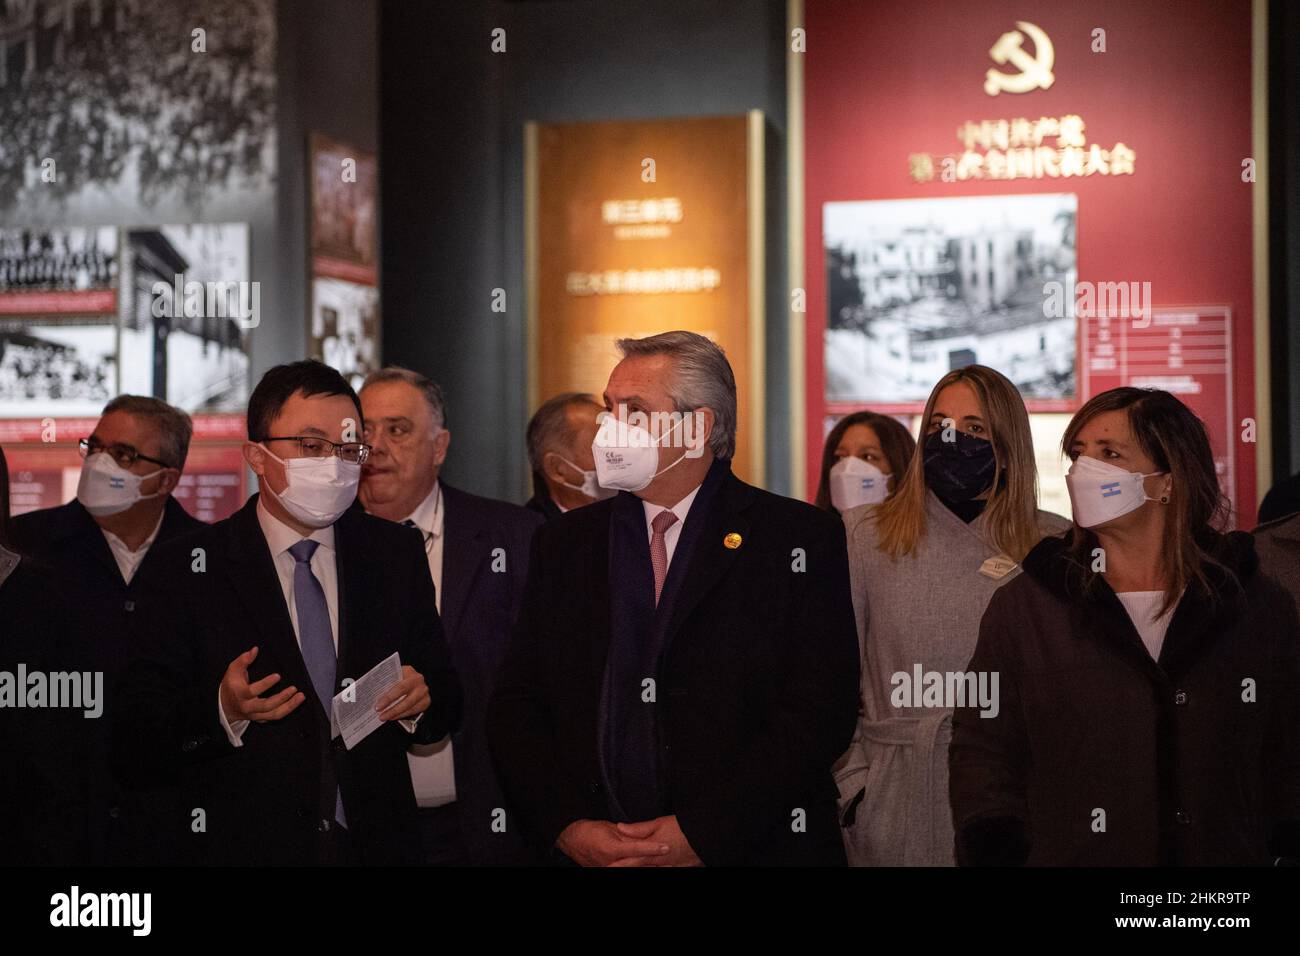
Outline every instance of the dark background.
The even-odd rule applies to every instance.
[[[384,336],[384,359],[418,368],[441,382],[447,395],[452,442],[447,465],[448,480],[484,494],[523,500],[527,470],[522,433],[528,416],[525,382],[523,127],[528,120],[543,122],[735,114],[758,108],[767,117],[767,357],[767,475],[772,490],[787,491],[790,473],[785,325],[788,306],[785,225],[785,3],[781,0],[653,0],[649,2],[391,2],[380,3],[380,123]],[[491,53],[491,33],[497,26],[506,30],[506,53]],[[490,311],[491,292],[506,289],[507,313]]]

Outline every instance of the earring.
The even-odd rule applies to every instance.
[[[1164,494],[1159,498],[1160,504],[1168,504],[1170,500],[1170,496],[1168,494]]]

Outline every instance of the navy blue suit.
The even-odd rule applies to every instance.
[[[654,701],[654,766],[658,781],[652,798],[664,815],[674,814],[691,847],[706,865],[843,865],[845,858],[837,818],[832,766],[850,744],[857,718],[859,674],[856,628],[851,602],[844,527],[838,517],[740,482],[721,461],[718,486],[701,509],[692,508],[669,569],[669,600]],[[652,588],[642,561],[615,560],[622,536],[611,531],[622,515],[637,516],[640,500],[625,493],[560,516],[537,530],[517,626],[489,708],[488,732],[498,769],[530,840],[548,852],[567,825],[581,819],[611,819],[600,738],[602,700],[617,617],[614,604],[630,607],[622,590]],[[649,547],[642,513],[640,546]]]
[[[472,865],[525,864],[535,859],[515,827],[491,759],[486,736],[485,713],[499,667],[507,648],[527,572],[530,541],[542,518],[519,506],[474,495],[441,483],[444,514],[441,615],[453,665],[461,680],[465,696],[464,719],[453,740],[456,786],[463,840]],[[492,828],[496,809],[507,809],[504,833]]]

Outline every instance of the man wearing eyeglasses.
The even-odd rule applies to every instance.
[[[528,550],[534,529],[542,523],[541,517],[519,506],[479,496],[451,486],[440,476],[451,438],[443,395],[437,384],[418,372],[390,365],[368,376],[359,395],[366,415],[366,439],[374,448],[364,467],[359,499],[369,513],[416,528],[423,536],[453,663],[465,689],[465,714],[461,729],[450,739],[411,748],[408,758],[419,809],[421,837],[426,865],[516,865],[532,863],[492,765],[486,739],[485,712],[495,674],[504,654],[527,572]]]
[[[103,866],[166,860],[165,832],[149,825],[148,818],[157,814],[145,804],[164,798],[162,793],[131,795],[114,784],[109,771],[109,725],[122,663],[134,640],[141,602],[140,574],[156,561],[157,546],[203,527],[171,494],[180,480],[192,433],[190,416],[157,398],[124,394],[108,403],[90,435],[79,441],[83,462],[75,500],[61,506],[28,513],[12,520],[11,533],[20,550],[36,564],[48,567],[62,584],[58,593],[47,596],[72,617],[66,637],[54,651],[51,670],[104,674],[102,716],[86,720],[81,713],[50,715],[41,722],[50,734],[44,749],[52,765],[49,773],[56,786],[48,810],[58,824],[40,835],[46,862]]]
[[[248,865],[387,865],[419,862],[416,805],[405,757],[407,746],[439,740],[455,729],[461,714],[461,690],[448,656],[421,539],[414,531],[373,517],[353,507],[362,466],[369,454],[358,396],[338,372],[318,362],[304,360],[268,370],[250,398],[244,457],[261,488],[239,512],[166,550],[149,586],[151,612],[145,636],[124,677],[121,716],[113,728],[116,769],[128,781],[174,775],[184,783],[193,819],[184,857],[189,862]],[[402,675],[373,702],[382,726],[348,748],[334,718],[334,698],[396,652]]]

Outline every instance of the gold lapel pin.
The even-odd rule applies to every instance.
[[[739,533],[731,532],[724,537],[724,546],[728,549],[734,550],[739,548],[742,543],[742,537]]]

